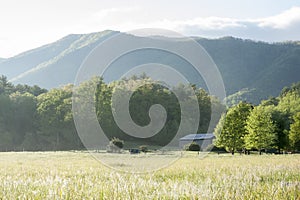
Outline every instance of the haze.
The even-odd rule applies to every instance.
[[[127,1],[117,0],[113,1],[93,0],[88,1],[72,0],[67,0],[61,1],[57,0],[47,1],[29,0],[25,1],[11,0],[3,0],[0,4],[0,22],[1,26],[0,37],[0,57],[10,57],[22,52],[54,41],[66,35],[73,33],[83,33],[96,32],[108,29],[112,30],[125,31],[140,28],[164,28],[179,32],[184,35],[197,36],[212,38],[226,36],[230,36],[270,42],[274,42],[292,40],[300,40],[300,2],[293,0],[288,1],[256,0],[251,0],[241,1],[237,0],[219,1],[215,0],[205,1],[193,0],[183,1],[177,0],[173,1],[145,0],[134,1],[136,0]]]

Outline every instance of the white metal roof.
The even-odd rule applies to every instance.
[[[188,141],[197,140],[211,139],[215,138],[215,135],[213,133],[200,133],[196,134],[190,134],[185,136],[179,139],[182,140],[190,140]]]

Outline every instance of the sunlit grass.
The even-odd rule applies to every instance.
[[[170,166],[153,173],[139,174],[122,173],[105,167],[87,153],[81,152],[63,152],[25,153],[0,153],[0,199],[279,199],[300,199],[300,155],[284,155],[242,156],[220,155],[212,154],[200,160],[197,154],[187,154]]]

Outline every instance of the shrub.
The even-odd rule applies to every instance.
[[[107,147],[107,152],[120,152],[120,151],[124,146],[124,141],[114,137],[115,138],[112,138]]]
[[[115,138],[111,138],[113,139],[109,142],[111,143],[117,147],[121,149],[124,147],[124,141],[119,139],[120,138],[113,137]]]
[[[185,147],[185,150],[190,151],[200,151],[200,147],[199,144],[195,143],[197,142],[193,142],[189,144],[188,143]]]
[[[202,150],[204,151],[219,152],[224,152],[225,153],[226,152],[225,148],[221,147],[218,147],[212,144],[208,145],[205,149]]]
[[[148,152],[148,147],[146,145],[143,145],[139,146],[139,149],[140,151],[145,153]]]

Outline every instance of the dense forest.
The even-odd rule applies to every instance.
[[[0,151],[20,151],[25,150],[29,151],[58,150],[80,150],[85,149],[77,133],[73,118],[72,107],[73,90],[82,91],[82,95],[94,84],[96,84],[94,102],[97,118],[108,139],[117,138],[125,141],[125,149],[127,144],[165,146],[174,136],[176,140],[185,135],[190,133],[188,129],[181,135],[176,135],[181,119],[181,109],[177,98],[172,91],[176,90],[177,94],[182,94],[185,98],[183,103],[188,104],[195,100],[186,85],[180,84],[171,90],[145,76],[133,77],[106,84],[101,77],[96,77],[75,87],[71,84],[58,88],[47,90],[38,86],[18,85],[11,84],[5,76],[0,76]],[[258,105],[254,105],[242,101],[236,105],[227,108],[215,97],[208,94],[205,90],[192,85],[199,106],[200,114],[198,133],[210,132],[209,123],[213,119],[212,123],[215,128],[216,139],[215,146],[222,147],[233,153],[237,151],[258,150],[262,152],[263,150],[280,152],[285,151],[300,151],[300,82],[289,87],[282,88],[281,95],[264,100]],[[144,126],[150,123],[149,112],[150,107],[155,104],[160,104],[166,109],[167,115],[166,123],[159,133],[147,139],[133,137],[123,132],[114,121],[112,101],[112,96],[118,89],[121,95],[127,93],[132,93],[129,106],[130,115],[137,125]],[[211,109],[213,105],[215,109],[213,113]],[[135,85],[142,85],[136,89]]]
[[[180,108],[176,96],[162,85],[155,82],[146,77],[134,77],[106,84],[102,78],[96,77],[91,80],[83,83],[75,89],[85,92],[92,84],[97,84],[97,88],[95,92],[95,106],[98,120],[109,139],[116,137],[125,141],[125,148],[127,140],[133,143],[149,145],[164,145],[169,142],[168,136],[179,138],[184,135],[174,135],[177,131],[180,121]],[[24,150],[36,151],[41,150],[69,150],[84,149],[75,127],[72,112],[72,96],[74,85],[67,85],[60,88],[52,89],[48,91],[37,86],[17,85],[16,86],[7,81],[6,77],[2,76],[0,80],[0,151],[6,151],[15,150],[19,151]],[[141,126],[149,124],[149,109],[151,105],[158,103],[164,106],[167,112],[167,118],[166,123],[162,130],[150,139],[144,140],[131,137],[118,128],[113,118],[112,111],[111,98],[116,88],[122,88],[122,92],[130,92],[135,84],[139,84],[142,82],[143,86],[134,91],[130,101],[130,113],[134,122]],[[198,132],[207,132],[211,118],[216,119],[211,123],[216,124],[221,115],[226,109],[216,97],[210,96],[205,90],[193,87],[198,101],[201,118],[200,117]],[[192,99],[187,93],[186,86],[180,84],[173,89],[183,93],[186,97],[185,102],[187,105]],[[211,112],[212,103],[216,109],[214,113]],[[185,134],[189,134],[188,130]]]
[[[3,76],[0,79],[0,126],[1,130],[0,135],[0,151],[21,150],[43,150],[74,149],[79,148],[81,144],[74,127],[71,115],[71,108],[72,86],[66,86],[60,89],[55,89],[48,91],[37,86],[19,85],[14,85],[7,81],[7,77]]]
[[[300,150],[300,82],[289,87],[283,88],[281,93],[277,98],[272,97],[266,100],[261,101],[260,105],[254,106],[246,102],[242,102],[228,109],[226,114],[223,114],[215,130],[216,138],[215,144],[219,147],[224,147],[233,153],[237,151],[245,151],[254,149],[260,152],[264,151],[275,152],[279,153],[283,151],[289,151],[294,152]]]

